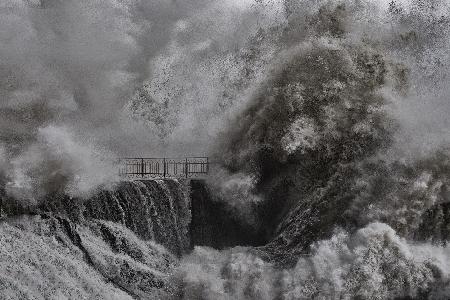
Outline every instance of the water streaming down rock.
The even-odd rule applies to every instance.
[[[123,182],[111,192],[103,190],[83,204],[82,217],[89,219],[98,219],[112,221],[124,225],[145,240],[153,240],[162,245],[177,255],[181,255],[189,251],[196,245],[210,246],[218,249],[238,245],[257,245],[255,232],[235,216],[225,203],[213,195],[204,180],[181,180],[167,179],[165,180],[139,180],[128,182]]]
[[[152,240],[164,246],[176,255],[182,255],[197,245],[210,246],[219,249],[236,245],[251,245],[262,244],[257,239],[255,229],[252,229],[235,215],[228,205],[215,196],[203,180],[190,180],[161,179],[157,180],[145,180],[125,181],[110,189],[101,189],[91,197],[85,200],[73,198],[63,195],[56,195],[49,197],[37,207],[20,206],[17,202],[3,194],[2,201],[2,211],[4,216],[15,216],[23,214],[37,214],[48,213],[61,216],[77,223],[88,222],[92,220],[101,220],[113,222],[127,227],[143,240]]]
[[[175,282],[169,279],[177,263],[176,258],[191,251],[195,245],[211,246],[220,249],[241,244],[251,245],[254,241],[253,233],[235,218],[223,203],[215,199],[203,180],[141,180],[121,182],[111,190],[103,189],[87,200],[75,199],[60,195],[48,199],[35,208],[21,207],[17,208],[15,203],[2,196],[4,220],[0,222],[0,229],[2,233],[0,251],[2,262],[0,268],[12,268],[11,278],[3,277],[0,281],[0,294],[9,295],[12,299],[29,298],[40,292],[27,291],[26,283],[31,289],[50,288],[58,290],[59,296],[71,297],[75,294],[84,295],[95,295],[111,289],[111,298],[160,299],[162,297],[179,298]],[[44,275],[42,280],[33,284],[27,283],[38,272],[43,272],[44,264],[56,264],[53,271]],[[25,273],[14,291],[14,279],[21,275],[20,268],[26,268],[31,273]],[[28,248],[27,254],[13,251],[21,243]],[[21,262],[18,255],[31,255],[33,259]],[[52,276],[67,272],[71,273],[57,280]],[[90,282],[83,283],[83,276],[92,278]],[[77,271],[71,271],[74,264],[79,264]],[[49,291],[40,294],[45,297],[53,293]],[[58,257],[65,252],[66,258]]]
[[[191,249],[190,232],[191,213],[190,208],[189,182],[180,182],[176,180],[147,180],[141,181],[122,182],[112,190],[101,190],[88,200],[72,199],[66,196],[55,196],[46,200],[37,208],[20,207],[2,194],[2,213],[3,219],[0,224],[0,257],[2,273],[10,275],[0,277],[0,294],[5,295],[11,299],[28,299],[39,295],[43,297],[55,297],[54,290],[58,291],[57,297],[97,297],[115,299],[159,299],[176,295],[175,286],[168,279],[176,264],[176,258]],[[41,279],[31,283],[36,274],[42,272]],[[44,272],[47,264],[52,265],[52,271]],[[26,255],[29,259],[21,262],[20,255]],[[21,269],[29,270],[24,273]],[[20,277],[19,283],[15,282]]]
[[[191,219],[191,213],[190,209],[191,201],[186,185],[175,180],[144,180],[142,181],[123,182],[114,191],[102,191],[84,203],[84,209],[82,213],[85,218],[90,218],[106,220],[117,222],[124,225],[145,240],[153,240],[163,245],[176,254],[179,255],[188,251],[190,246],[189,233],[189,226]]]
[[[176,293],[175,286],[168,281],[168,276],[176,264],[176,258],[160,246],[150,241],[146,242],[141,240],[131,231],[115,223],[104,221],[94,221],[81,223],[75,223],[68,219],[47,214],[31,216],[23,215],[0,223],[0,293],[4,299],[50,299],[54,298],[85,299],[91,298],[108,299],[159,299]]]

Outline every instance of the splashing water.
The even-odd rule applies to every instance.
[[[247,250],[237,248],[221,252],[206,248],[196,248],[193,253],[185,258],[178,274],[183,283],[185,299],[309,299],[313,298],[324,299],[350,299],[354,297],[365,299],[388,299],[404,296],[435,299],[446,299],[449,295],[449,268],[450,248],[434,246],[422,243],[412,243],[398,236],[392,228],[382,223],[372,223],[352,234],[342,231],[336,232],[332,238],[313,244],[310,256],[299,258],[297,264],[291,269],[280,270],[272,264],[265,262]]]
[[[180,282],[185,298],[252,299],[352,298],[377,299],[404,297],[444,299],[449,297],[448,267],[450,234],[448,126],[448,95],[450,6],[442,0],[366,1],[210,1],[163,2],[159,1],[28,1],[10,0],[0,4],[0,39],[7,42],[0,44],[0,123],[0,183],[10,196],[34,204],[50,193],[64,192],[73,196],[88,195],[100,185],[114,180],[112,162],[117,156],[161,152],[186,155],[207,150],[220,167],[209,180],[212,190],[241,218],[256,229],[266,245],[254,248],[237,248],[220,251],[200,247],[183,259],[176,278]],[[173,201],[167,219],[178,220]]]

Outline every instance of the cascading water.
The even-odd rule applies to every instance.
[[[112,189],[102,189],[87,200],[77,199],[71,199],[66,196],[55,196],[46,200],[38,207],[33,212],[39,214],[43,212],[56,213],[75,222],[80,222],[92,220],[104,220],[119,224],[127,228],[143,240],[152,240],[162,245],[176,255],[180,255],[187,252],[190,248],[189,227],[191,223],[191,200],[189,196],[189,186],[176,180],[170,179],[166,180],[139,180],[122,182]]]
[[[182,182],[172,179],[164,180],[141,180],[122,182],[112,190],[104,189],[85,200],[70,198],[66,196],[57,196],[50,198],[31,210],[27,207],[15,207],[11,199],[2,198],[3,214],[8,214],[5,221],[0,224],[4,234],[1,238],[2,270],[9,274],[8,267],[13,269],[11,277],[5,276],[1,281],[0,293],[14,299],[34,297],[34,290],[28,290],[27,282],[38,272],[42,272],[43,265],[53,263],[60,253],[69,253],[67,257],[58,263],[53,272],[44,276],[42,282],[30,284],[32,289],[47,288],[53,285],[59,289],[64,289],[57,296],[72,298],[76,295],[89,295],[93,292],[109,297],[120,299],[127,297],[147,299],[159,299],[163,297],[179,297],[175,284],[168,280],[176,265],[176,258],[191,251],[194,246],[199,245],[213,246],[217,248],[252,243],[251,234],[245,226],[235,222],[240,222],[217,200],[213,199],[203,180],[186,180]],[[38,258],[19,262],[14,249],[20,242],[32,252],[37,251]],[[20,272],[20,268],[29,269],[30,273],[24,274],[26,281],[17,287],[12,279]],[[59,273],[70,272],[74,264],[79,264],[83,267],[59,281],[52,278]],[[83,276],[93,278],[89,283],[82,283]],[[50,290],[41,294],[46,298],[53,294]],[[44,257],[39,254],[43,246],[47,253]]]
[[[84,224],[74,223],[67,219],[44,214],[35,216],[22,216],[1,224],[0,291],[3,299],[30,299],[93,298],[91,297],[114,299],[159,299],[168,295],[177,293],[175,287],[166,278],[176,264],[176,258],[160,246],[152,242],[144,242],[132,232],[117,224],[105,221],[92,221]]]
[[[111,192],[105,191],[102,192],[85,203],[84,217],[107,220],[121,223],[145,240],[151,239],[163,245],[178,255],[180,255],[188,250],[190,245],[188,228],[191,214],[189,209],[190,203],[189,197],[183,189],[182,185],[176,181],[171,181],[158,180],[156,181],[135,181],[122,183],[116,190]]]

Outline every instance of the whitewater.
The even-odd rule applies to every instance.
[[[0,299],[450,299],[450,137],[449,133],[450,5],[446,0],[242,0],[189,0],[185,1],[143,0],[4,0],[0,5]],[[120,157],[182,157],[204,154],[213,162],[207,178],[127,180],[118,176]]]

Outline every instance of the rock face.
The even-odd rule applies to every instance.
[[[238,245],[243,246],[255,246],[263,243],[258,234],[255,228],[245,224],[240,219],[236,217],[223,201],[218,200],[203,182],[196,180],[192,180],[190,184],[191,188],[191,212],[192,214],[190,226],[190,237],[192,246],[206,246],[218,249],[222,249]]]

